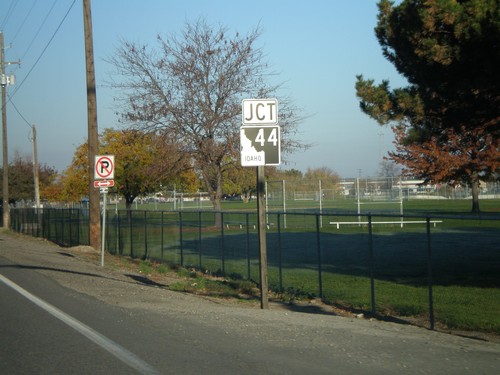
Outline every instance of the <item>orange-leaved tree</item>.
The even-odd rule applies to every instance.
[[[190,168],[189,157],[181,152],[179,146],[173,138],[169,138],[164,134],[160,134],[132,129],[120,130],[106,129],[101,136],[101,144],[100,149],[102,153],[115,156],[115,176],[117,192],[125,198],[126,208],[130,208],[135,198],[141,195],[145,195],[160,191],[162,185],[166,185],[173,180],[182,172]]]
[[[125,198],[126,208],[130,208],[135,198],[140,195],[145,195],[159,191],[161,184],[165,185],[176,178],[182,172],[190,169],[189,158],[184,154],[180,152],[175,140],[169,139],[164,135],[159,135],[155,133],[147,133],[137,130],[118,130],[109,128],[104,130],[100,137],[99,154],[115,155],[115,167],[114,176],[117,192]],[[69,201],[79,201],[82,196],[86,195],[89,184],[87,142],[77,148],[71,165],[65,172],[63,179],[65,199]]]

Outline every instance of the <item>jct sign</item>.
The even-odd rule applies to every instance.
[[[242,121],[243,125],[274,125],[278,123],[278,104],[276,99],[244,99],[242,102],[242,107],[243,111],[242,116]]]
[[[243,125],[240,129],[240,140],[241,162],[241,166],[255,166],[276,165],[280,165],[280,128],[278,124],[278,103],[276,99],[244,99],[242,102],[242,121]]]

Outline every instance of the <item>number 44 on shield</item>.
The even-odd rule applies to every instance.
[[[274,127],[267,138],[267,143],[272,143],[274,147],[276,147],[278,143],[278,136],[277,132],[278,128]],[[266,141],[265,137],[264,128],[260,128],[255,139],[255,142],[259,142],[262,147],[265,145]]]

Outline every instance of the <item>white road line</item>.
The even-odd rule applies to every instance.
[[[143,374],[160,374],[159,372],[134,354],[113,341],[104,336],[83,323],[74,318],[55,307],[32,294],[4,276],[0,274],[0,281],[8,286],[55,317],[60,320],[86,337],[119,359],[119,360]]]

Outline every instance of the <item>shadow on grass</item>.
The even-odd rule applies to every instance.
[[[360,277],[370,277],[369,238],[368,233],[341,233],[321,232],[319,237],[320,241],[320,250],[317,245],[318,239],[316,232],[289,232],[267,234],[267,254],[269,267],[289,272],[296,270],[318,270],[320,263],[323,272]],[[500,288],[500,255],[498,251],[499,231],[488,228],[476,228],[475,230],[433,231],[430,238],[432,281],[434,286],[459,286],[493,288]],[[372,235],[373,257],[373,276],[378,280],[383,280],[411,286],[426,286],[428,282],[428,241],[425,230],[417,233],[394,230],[390,232],[377,232]],[[253,268],[258,258],[258,245],[255,232],[250,234],[250,238],[244,233],[227,233],[222,240],[217,236],[210,235],[183,240],[184,258],[190,258],[202,268],[209,268],[209,264],[223,265],[225,269],[251,263]]]
[[[155,282],[147,277],[138,275],[128,274],[124,275],[135,281],[144,285],[149,286],[157,287],[161,287],[163,288],[168,287],[168,285]]]

